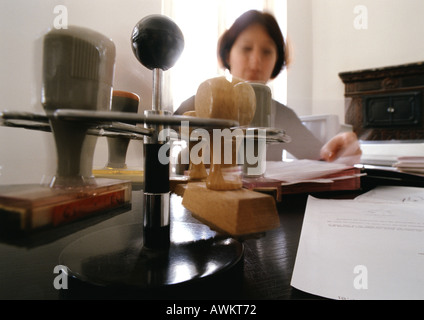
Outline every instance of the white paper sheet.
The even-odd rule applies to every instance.
[[[333,299],[424,299],[424,200],[424,189],[415,188],[392,187],[372,190],[372,193],[355,200],[323,200],[309,197],[306,209],[291,285],[297,289],[317,295]]]
[[[267,178],[293,183],[303,181],[307,181],[342,171],[352,167],[338,163],[332,163],[323,161],[319,161],[304,159],[299,160],[295,160],[291,162],[273,161],[266,161],[266,171],[264,175]]]
[[[401,203],[410,202],[414,204],[421,205],[424,207],[424,188],[412,187],[405,187],[383,186],[378,186],[372,190],[355,198],[356,201],[377,202],[385,202],[383,203],[392,202],[396,202]]]

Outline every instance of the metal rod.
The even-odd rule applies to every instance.
[[[155,111],[161,111],[162,109],[161,105],[162,85],[162,78],[163,70],[159,68],[155,68],[154,70],[153,68],[153,83],[152,104],[152,109]]]

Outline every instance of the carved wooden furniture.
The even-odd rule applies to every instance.
[[[339,76],[345,85],[346,104],[345,109],[345,122],[352,125],[353,129],[361,140],[420,140],[424,139],[424,66],[424,61],[402,65],[339,73]]]

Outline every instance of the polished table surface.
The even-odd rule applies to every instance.
[[[191,283],[170,287],[147,290],[136,290],[127,288],[111,289],[90,285],[79,280],[69,279],[68,289],[55,289],[53,282],[58,274],[53,271],[59,263],[59,256],[67,246],[84,236],[112,227],[130,224],[138,224],[142,222],[142,207],[143,191],[139,190],[132,193],[132,204],[129,208],[90,217],[50,230],[46,230],[23,238],[11,239],[0,239],[0,299],[238,299],[278,300],[283,299],[310,299],[319,298],[297,290],[290,285],[307,199],[307,194],[286,196],[277,206],[281,224],[279,228],[268,232],[260,237],[240,240],[244,247],[244,256],[239,263],[228,271]],[[182,198],[172,193],[171,200],[171,218],[174,223],[180,222],[199,223],[181,204]]]

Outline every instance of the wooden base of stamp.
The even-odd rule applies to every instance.
[[[279,227],[280,223],[275,201],[272,196],[245,189],[241,189],[232,191],[216,191],[207,189],[205,181],[204,182],[188,183],[185,189],[182,204],[191,212],[194,217],[207,225],[212,229],[234,236],[241,236],[264,232]]]

